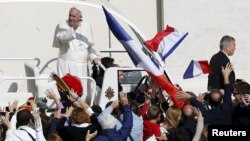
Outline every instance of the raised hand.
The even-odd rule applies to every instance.
[[[194,107],[192,108],[194,113],[198,118],[203,116],[202,115],[202,114],[200,110],[199,109],[199,108]]]
[[[35,101],[31,101],[30,103],[33,110],[37,110],[37,103],[36,105]]]
[[[54,90],[48,89],[47,89],[45,93],[49,99],[53,99],[57,105],[58,103],[59,105],[60,101],[59,99],[53,91]]]
[[[42,126],[41,120],[40,113],[38,109],[34,109],[36,110],[33,110],[32,114],[34,118],[35,123],[35,127],[38,128]]]
[[[127,95],[122,91],[118,94],[120,94],[120,101],[122,105],[124,105],[128,104],[128,102]]]
[[[204,100],[205,94],[204,93],[200,93],[197,97],[197,100],[201,102]]]
[[[77,29],[81,24],[82,20],[80,20],[76,22],[74,21],[72,24],[72,26],[74,30],[78,30]]]
[[[176,98],[180,100],[187,100],[191,98],[191,95],[183,91],[179,91],[176,95]]]
[[[5,116],[1,116],[0,119],[1,123],[3,123],[9,130],[11,127],[11,125],[9,119],[9,111],[8,113],[7,111]]]
[[[245,94],[244,97],[245,101],[248,103],[250,103],[250,94]]]
[[[57,99],[56,95],[53,91],[52,89],[47,89],[45,93],[49,99],[53,99],[53,100]]]
[[[78,97],[77,93],[72,89],[71,89],[69,94],[70,94],[71,97],[75,99]]]
[[[118,107],[119,105],[119,101],[117,99],[115,102],[114,100],[111,104],[111,107],[114,109]]]
[[[230,74],[233,70],[233,66],[229,63],[228,62],[224,68],[222,65],[222,73],[224,78],[224,82],[225,84],[229,83],[229,76]]]
[[[75,99],[75,97],[74,99],[72,95],[67,95],[68,100],[71,102],[77,101]]]
[[[9,101],[9,105],[8,108],[9,106],[9,111],[12,112],[14,112],[17,108],[18,104],[18,100],[14,100],[11,104]]]
[[[92,140],[95,136],[96,138],[97,132],[96,130],[94,133],[90,134],[90,131],[88,129],[86,137],[86,141],[89,141]]]
[[[67,107],[65,114],[66,117],[70,117],[74,108],[71,106],[72,107]]]

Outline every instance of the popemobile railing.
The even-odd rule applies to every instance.
[[[95,96],[96,96],[96,83],[94,79],[90,77],[78,77],[82,80],[87,80],[91,81],[91,87],[88,88],[91,88],[91,93],[88,93],[85,99],[85,102],[87,99],[87,103],[91,106],[93,105]],[[44,80],[53,81],[50,77],[23,77],[7,76],[0,76],[1,83],[2,82],[9,80],[17,81],[20,80]]]
[[[0,61],[37,61],[36,67],[37,66],[38,67],[39,66],[41,62],[39,58],[0,58]]]

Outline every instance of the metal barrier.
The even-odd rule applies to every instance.
[[[109,48],[108,49],[102,50],[99,51],[102,53],[109,53],[109,57],[112,57],[112,53],[126,53],[127,51],[126,50],[122,50]]]
[[[39,72],[39,74],[43,73],[43,71],[47,68],[49,64],[53,62],[58,60],[58,58],[53,58],[48,61],[46,63],[41,69]]]
[[[40,60],[39,58],[0,58],[0,61],[24,61],[33,60],[37,61],[36,67],[37,66],[38,67],[39,66],[41,61]]]
[[[52,78],[44,77],[19,77],[5,76],[1,76],[0,79],[1,81],[10,80],[49,80]],[[96,95],[96,83],[94,79],[90,77],[78,77],[82,80],[90,80],[92,82],[93,86],[90,87],[92,88],[91,92],[89,105],[92,106],[94,102],[94,98]],[[86,99],[88,96],[87,94]]]

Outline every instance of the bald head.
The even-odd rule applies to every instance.
[[[76,7],[72,7],[69,12],[68,22],[71,27],[74,23],[76,23],[82,21],[82,12],[78,9]]]

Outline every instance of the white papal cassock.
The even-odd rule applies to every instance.
[[[91,25],[87,23],[83,22],[77,29],[75,32],[74,29],[68,25],[66,21],[62,23],[57,25],[55,32],[53,43],[53,47],[59,48],[59,54],[57,68],[59,76],[63,76],[68,73],[81,77],[84,77],[89,76],[88,69],[88,61],[93,61],[93,59],[97,57],[97,53],[96,52],[94,48],[93,50],[93,41]],[[84,86],[84,93],[86,93],[87,85],[87,81],[82,81]]]

